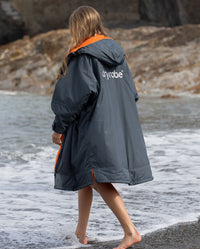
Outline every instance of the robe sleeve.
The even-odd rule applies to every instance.
[[[92,60],[91,56],[84,54],[73,57],[68,66],[67,73],[57,81],[51,102],[51,108],[55,115],[54,121],[52,125],[52,129],[56,132],[61,134],[65,132],[70,124],[78,117],[82,109],[88,103],[92,102],[87,100],[91,99],[95,99],[98,94],[98,82],[95,76],[93,69]]]

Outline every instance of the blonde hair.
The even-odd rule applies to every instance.
[[[73,12],[70,16],[69,21],[69,27],[71,36],[71,40],[67,54],[64,59],[59,71],[57,78],[58,79],[62,76],[67,72],[67,61],[68,55],[70,51],[78,46],[87,39],[95,35],[96,34],[104,35],[106,36],[99,13],[92,7],[88,6],[81,6],[76,9]]]

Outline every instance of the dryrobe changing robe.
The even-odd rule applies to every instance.
[[[153,179],[139,118],[136,103],[139,97],[134,84],[131,73],[128,67],[122,47],[115,41],[102,35],[97,35],[88,39],[75,49],[70,52],[68,56],[68,66],[67,73],[57,81],[51,104],[51,108],[55,114],[55,118],[52,127],[55,132],[63,134],[62,144],[57,155],[54,171],[55,181],[54,188],[66,190],[77,190],[93,184],[92,171],[93,170],[97,182],[125,183],[132,185],[149,181]]]

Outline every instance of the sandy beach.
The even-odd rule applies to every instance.
[[[165,228],[166,229],[161,229],[151,233],[149,233],[143,236],[142,240],[143,241],[138,244],[131,247],[129,248],[140,249],[200,249],[200,219],[196,222],[181,223]],[[120,241],[108,241],[110,242],[97,243],[94,245],[92,245],[88,248],[93,249],[110,249],[117,246],[118,245]],[[80,249],[86,248],[84,247],[80,247]]]

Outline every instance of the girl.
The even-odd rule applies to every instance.
[[[119,220],[124,231],[124,237],[117,249],[124,249],[141,241],[141,236],[132,222],[123,203],[122,199],[112,183],[125,183],[132,185],[149,181],[153,179],[137,110],[136,102],[139,98],[122,48],[118,43],[105,34],[99,14],[94,8],[87,6],[81,6],[72,13],[69,20],[69,25],[71,36],[71,43],[66,57],[60,69],[54,93],[52,98],[51,107],[56,116],[52,126],[54,132],[52,136],[53,142],[60,145],[54,169],[55,183],[54,188],[73,191],[78,190],[79,219],[75,233],[81,243],[87,244],[86,230],[92,201],[93,189],[97,191]]]

